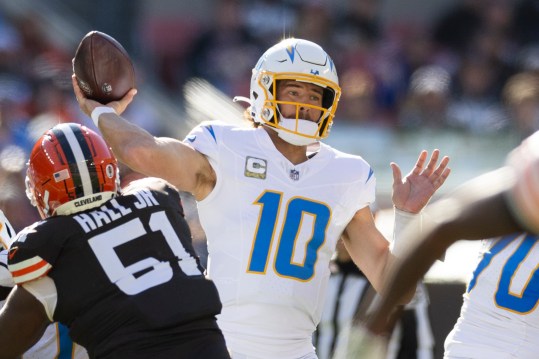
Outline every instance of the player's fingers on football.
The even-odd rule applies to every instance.
[[[74,74],[72,74],[72,83],[75,94],[78,100],[81,92],[76,79],[76,75]]]
[[[134,96],[138,93],[137,89],[133,88],[132,89],[128,91],[124,98],[124,99],[128,99],[130,103],[133,100]]]
[[[72,76],[72,82],[76,98],[79,103],[83,100],[85,99],[85,97],[83,93],[78,84],[75,73]]]
[[[109,106],[115,109],[116,113],[120,115],[124,112],[127,107],[132,101],[137,92],[137,90],[133,88],[133,89],[129,90],[123,98],[117,101],[113,101],[107,104]]]

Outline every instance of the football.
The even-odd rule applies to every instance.
[[[76,51],[73,61],[73,71],[76,76],[78,84],[81,89],[88,98],[104,104],[121,99],[130,89],[135,87],[135,73],[133,64],[128,54],[121,44],[112,37],[104,33],[97,31],[91,31],[82,39]]]

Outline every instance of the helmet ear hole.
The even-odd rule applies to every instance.
[[[335,92],[333,89],[325,87],[323,90],[322,107],[326,109],[329,109],[333,104],[335,100]]]

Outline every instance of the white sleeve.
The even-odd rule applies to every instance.
[[[22,287],[32,294],[35,298],[41,302],[45,309],[47,315],[50,321],[54,323],[53,316],[57,302],[57,292],[55,284],[53,280],[49,276],[45,276],[38,279],[22,284]]]
[[[393,239],[390,246],[390,249],[393,255],[397,257],[402,256],[403,252],[405,252],[410,245],[412,237],[408,236],[403,236],[404,231],[414,231],[411,233],[420,233],[422,229],[422,217],[421,213],[415,214],[394,208],[395,217],[394,222]]]
[[[0,210],[0,246],[5,249],[8,249],[11,243],[14,238],[16,233],[2,210]]]
[[[0,286],[5,287],[12,287],[16,284],[14,282],[11,274],[7,267],[8,254],[8,250],[3,249],[5,250],[0,251]]]

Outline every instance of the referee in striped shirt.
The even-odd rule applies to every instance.
[[[316,331],[313,336],[314,345],[319,359],[331,359],[338,344],[338,334],[350,321],[367,298],[368,294],[373,292],[367,279],[354,263],[344,247],[343,243],[339,240],[335,257],[332,262],[332,272],[328,286],[328,294],[320,322]],[[400,320],[396,322],[390,341],[388,349],[387,359],[432,359],[434,355],[434,339],[428,314],[429,301],[427,291],[423,284],[419,284],[414,298],[403,310]]]

